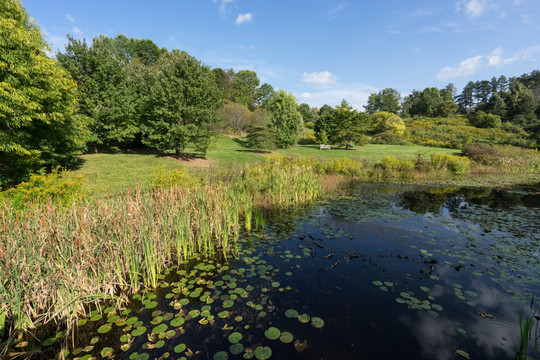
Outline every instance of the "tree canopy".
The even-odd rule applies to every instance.
[[[32,22],[27,13],[18,0],[5,0],[0,3],[0,87],[0,186],[10,185],[25,179],[32,173],[42,168],[49,168],[59,165],[65,166],[85,149],[85,140],[88,135],[84,119],[77,115],[77,104],[76,83],[70,78],[69,74],[48,57],[45,52],[48,48],[41,35],[39,27]]]

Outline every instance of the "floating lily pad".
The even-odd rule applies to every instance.
[[[299,321],[299,322],[304,323],[308,323],[310,321],[310,317],[309,315],[304,313],[304,314],[299,315],[297,318]]]
[[[142,335],[142,334],[146,333],[147,328],[143,326],[139,326],[131,332],[131,335],[135,337],[138,336]]]
[[[187,347],[186,344],[182,343],[174,347],[174,349],[173,349],[175,353],[181,353],[185,351]]]
[[[297,318],[299,314],[298,315],[298,311],[293,309],[289,309],[285,311],[285,316],[288,318]]]
[[[44,341],[43,341],[41,345],[45,347],[50,346],[56,343],[57,339],[56,337],[53,337],[49,338]]]
[[[215,354],[214,355],[213,359],[216,360],[227,360],[229,357],[228,352],[224,351],[220,351]]]
[[[110,324],[106,324],[101,326],[97,329],[97,333],[104,334],[110,331],[112,328]]]
[[[462,350],[456,350],[456,354],[466,359],[470,359],[470,356],[466,351]]]
[[[258,346],[255,350],[255,357],[259,360],[265,360],[270,358],[272,354],[272,352],[271,348],[267,346],[263,347],[264,346]]]
[[[373,283],[373,284],[378,287],[382,286],[384,284],[380,281],[376,280],[371,282]]]
[[[294,338],[292,334],[289,332],[285,332],[287,331],[283,332],[282,331],[280,338],[279,338],[281,342],[286,343],[290,343],[292,342]]]
[[[135,317],[131,317],[126,320],[126,325],[131,325],[135,324],[138,320],[138,318],[134,316]]]
[[[264,333],[267,338],[271,340],[275,340],[279,338],[281,334],[281,332],[278,328],[274,327],[270,327]]]
[[[95,314],[90,317],[90,321],[94,322],[98,321],[102,319],[102,315],[100,314]]]
[[[233,355],[237,355],[243,352],[244,348],[244,346],[240,343],[235,343],[230,346],[229,350]]]
[[[229,316],[229,312],[227,311],[223,311],[218,313],[218,317],[223,318],[225,318]]]
[[[102,358],[106,358],[111,356],[113,353],[113,348],[110,347],[106,347],[102,349],[101,354]]]
[[[184,324],[185,323],[185,319],[183,317],[179,316],[171,320],[170,325],[170,326],[174,327],[178,327]]]
[[[165,324],[162,324],[158,325],[152,329],[152,333],[155,334],[164,333],[166,330],[167,332],[168,326]]]
[[[239,332],[232,332],[228,337],[229,342],[233,344],[235,344],[239,342],[243,337],[243,335]]]
[[[311,320],[311,325],[316,328],[321,328],[325,326],[324,320],[318,317],[312,317]]]

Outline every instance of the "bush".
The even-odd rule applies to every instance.
[[[501,125],[501,116],[489,113],[485,113],[484,111],[477,111],[470,115],[470,120],[473,125],[480,128],[499,128]]]
[[[477,143],[466,146],[462,151],[462,154],[475,162],[485,165],[493,165],[496,163],[497,159],[500,154],[495,147],[488,144],[482,143]]]
[[[471,165],[471,161],[468,157],[462,156],[458,156],[446,154],[433,154],[431,157],[431,165],[434,169],[441,170],[445,169],[457,174],[463,174],[469,171]]]
[[[0,193],[2,199],[10,201],[15,208],[22,209],[28,203],[45,203],[50,202],[58,206],[65,207],[70,207],[74,200],[79,200],[85,197],[88,193],[84,176],[74,174],[66,169],[56,168],[51,173],[44,175],[32,175],[28,181],[20,183],[15,187]]]
[[[150,184],[155,187],[161,187],[182,186],[193,187],[197,186],[201,183],[199,179],[191,176],[185,169],[167,169],[163,166],[154,168],[153,172],[150,179]]]
[[[398,145],[408,145],[408,143],[403,137],[393,133],[384,132],[386,133],[381,133],[373,136],[370,142],[373,144],[377,144]]]
[[[402,119],[398,116],[392,113],[386,112],[378,112],[370,115],[369,118],[372,130],[376,134],[385,132],[388,133],[392,133],[401,136],[404,134],[406,127]]]
[[[362,162],[348,158],[335,158],[327,161],[316,163],[316,169],[318,173],[333,174],[337,175],[356,176],[360,176],[362,172]]]
[[[415,163],[413,160],[409,160],[399,159],[391,157],[384,157],[381,161],[380,165],[384,170],[389,171],[413,171],[415,168]]]

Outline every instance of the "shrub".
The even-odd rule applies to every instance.
[[[482,143],[477,143],[466,146],[462,151],[462,154],[475,162],[485,165],[493,165],[496,163],[497,159],[500,154],[495,147],[488,144]]]
[[[317,143],[317,140],[315,135],[315,131],[312,129],[307,128],[305,129],[304,130],[302,136],[299,141],[300,144],[313,144]]]
[[[484,111],[478,111],[470,115],[470,119],[471,123],[477,127],[482,128],[499,128],[501,125],[501,116],[489,113],[485,113]]]
[[[377,112],[369,116],[371,126],[374,133],[382,133],[384,132],[396,134],[400,136],[404,134],[406,127],[402,119],[398,116],[392,113],[386,112]]]
[[[463,174],[470,170],[471,163],[470,159],[464,156],[458,156],[446,154],[433,154],[431,157],[431,166],[435,169],[440,170],[445,169],[457,174]]]
[[[373,136],[370,142],[373,144],[377,144],[398,145],[408,145],[408,143],[403,137],[393,133],[384,132],[386,133],[381,133]]]
[[[200,179],[193,177],[184,169],[167,169],[163,166],[154,168],[153,172],[150,179],[150,184],[155,187],[185,186],[190,187],[194,187],[200,185],[201,182]]]
[[[79,200],[86,196],[88,192],[85,185],[86,183],[84,176],[74,174],[66,169],[56,168],[51,173],[43,175],[32,175],[28,181],[20,183],[15,187],[7,190],[1,193],[1,197],[11,202],[15,208],[22,209],[28,203],[45,203],[49,202],[62,207],[70,207],[74,200]]]
[[[348,158],[335,158],[327,161],[316,163],[317,172],[321,173],[330,174],[352,176],[360,176],[362,172],[362,162]]]
[[[415,169],[415,163],[413,160],[409,160],[399,159],[391,157],[384,157],[381,161],[380,165],[384,170],[389,171],[411,171]]]

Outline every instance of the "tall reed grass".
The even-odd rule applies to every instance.
[[[226,257],[243,227],[249,231],[254,220],[257,224],[261,207],[288,207],[312,200],[321,195],[321,180],[310,161],[271,156],[267,161],[229,172],[222,176],[214,175],[203,181],[195,181],[186,174],[173,173],[169,175],[160,169],[155,184],[145,189],[138,188],[130,190],[121,196],[80,198],[65,206],[60,202],[34,202],[27,204],[22,211],[7,198],[0,202],[0,328],[0,332],[14,336],[33,329],[40,323],[63,322],[68,328],[74,325],[79,315],[106,298],[120,303],[144,289],[158,286],[158,277],[165,267],[199,254],[211,256],[220,250]]]

